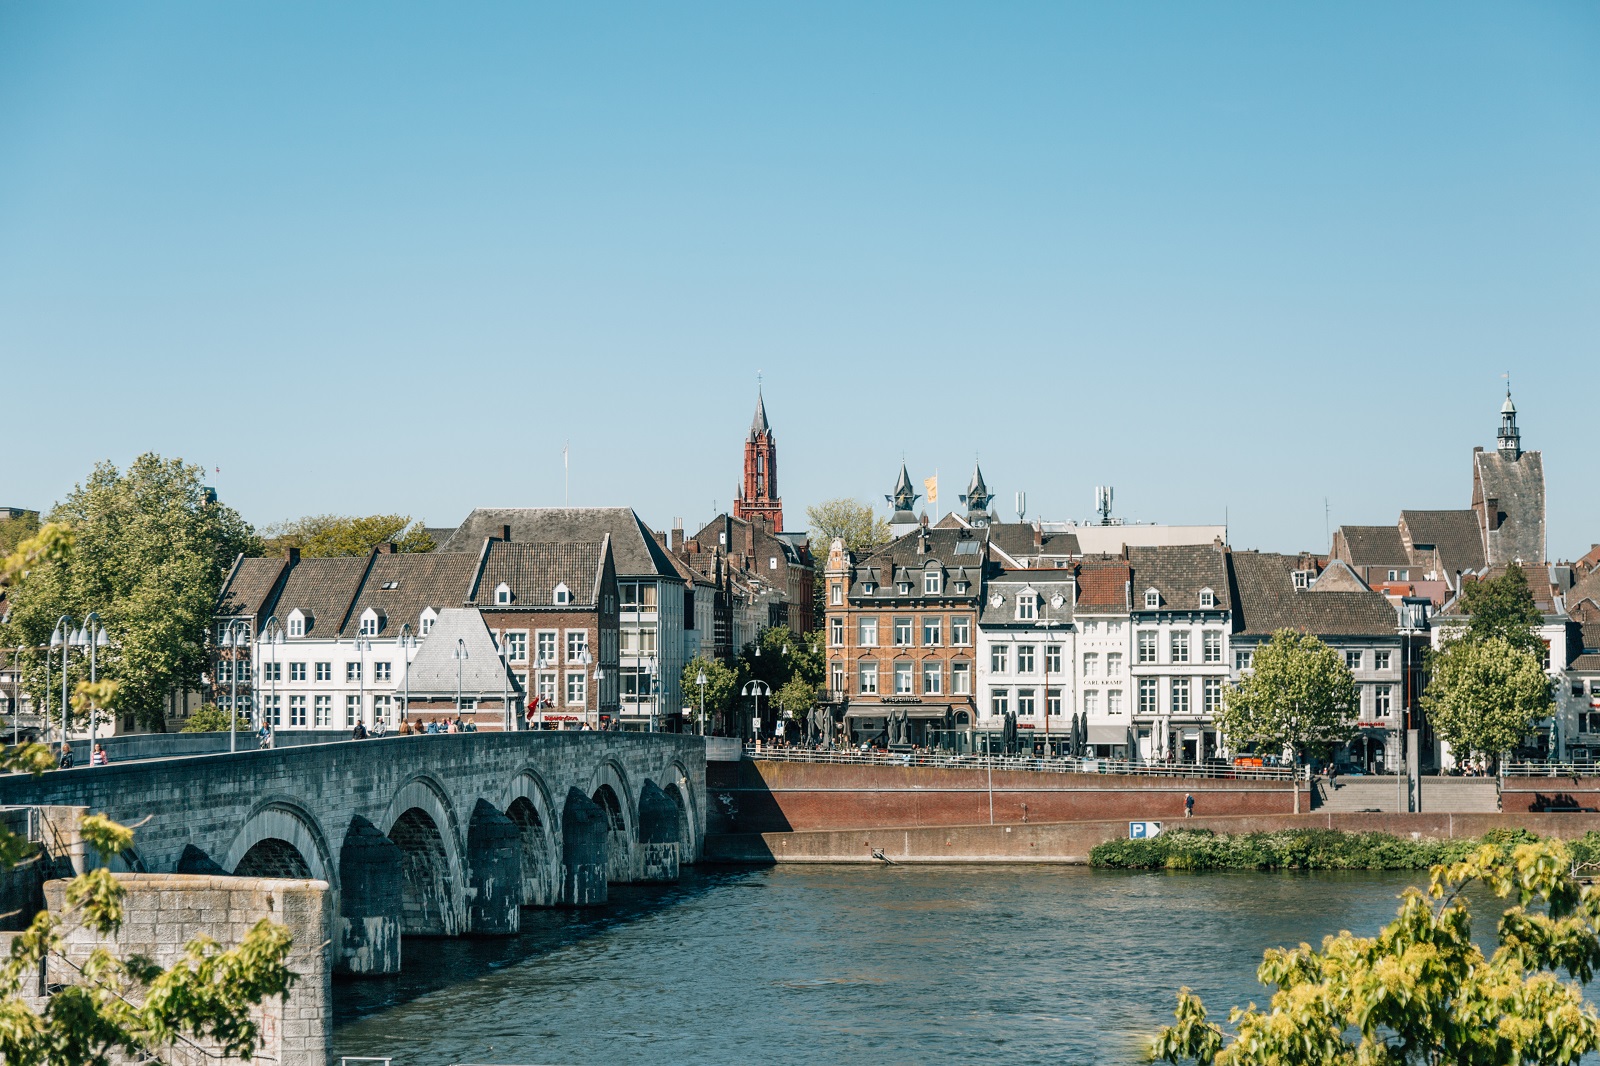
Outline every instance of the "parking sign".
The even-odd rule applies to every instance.
[[[1158,821],[1130,821],[1129,826],[1129,840],[1150,839],[1159,835],[1162,830],[1162,823]]]

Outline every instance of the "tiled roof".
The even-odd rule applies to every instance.
[[[926,599],[976,599],[980,591],[984,564],[984,538],[982,530],[931,528],[907,533],[864,560],[858,561],[854,569],[850,594],[852,598],[863,598],[861,582],[870,571],[878,588],[870,599],[890,603],[916,604]],[[938,562],[946,577],[940,593],[930,597],[924,593],[922,575],[930,562]],[[909,595],[898,595],[894,586],[896,571],[908,573],[911,586]],[[953,583],[961,569],[967,571],[968,593],[958,597],[953,591]],[[919,554],[918,543],[925,543],[925,550]]]
[[[288,563],[288,558],[281,556],[239,559],[221,591],[215,614],[224,617],[259,616],[258,621],[264,621],[265,615],[262,610]]]
[[[430,607],[437,612],[445,608],[459,607],[467,597],[478,560],[478,552],[435,553],[376,554],[341,635],[352,637],[359,633],[360,618],[369,607],[379,615],[379,637],[398,637],[404,625],[409,624],[413,635],[421,634],[421,612]]]
[[[1042,536],[1043,545],[1035,547],[1035,528],[1031,523],[1021,522],[1013,523],[991,522],[987,528],[990,542],[1015,560],[1020,561],[1038,556],[1068,556],[1075,557],[1081,554],[1077,537],[1073,534],[1044,532]]]
[[[1126,613],[1128,609],[1128,583],[1131,577],[1131,568],[1119,558],[1107,560],[1086,560],[1077,567],[1078,600],[1076,606],[1076,613]]]
[[[600,508],[480,508],[473,510],[459,528],[436,549],[440,551],[476,551],[487,537],[502,537],[503,527],[510,526],[512,542],[539,543],[599,542],[609,535],[615,568],[620,577],[653,577],[681,580],[665,549],[658,544],[652,532],[630,507]]]
[[[1227,610],[1230,599],[1229,579],[1223,550],[1215,545],[1131,546],[1127,548],[1128,561],[1132,568],[1132,606],[1135,611],[1143,609],[1145,591],[1153,587],[1161,596],[1160,610],[1200,611],[1200,593],[1208,587],[1215,594],[1216,609]]]
[[[408,685],[411,697],[455,697],[459,681],[461,694],[474,697],[499,696],[504,690],[514,694],[520,691],[511,672],[500,657],[479,611],[472,608],[449,608],[440,612],[427,639],[423,641],[409,668]],[[458,658],[458,649],[464,649],[465,658]]]
[[[1479,570],[1485,565],[1481,532],[1475,511],[1468,510],[1402,510],[1399,521],[1409,535],[1414,552],[1432,549],[1438,553],[1442,577],[1447,575],[1453,580],[1454,573]]]
[[[306,618],[305,638],[331,639],[340,633],[345,617],[368,566],[369,556],[353,557],[303,558],[289,570],[279,593],[264,606],[263,613],[274,615],[287,627],[290,613],[298,609]]]
[[[564,583],[571,594],[571,603],[555,609],[593,608],[598,602],[606,542],[550,543],[522,543],[491,540],[471,604],[481,607],[496,606],[496,590],[502,583],[508,586],[512,597],[510,606],[517,608],[554,608],[555,587]]]
[[[1548,571],[1546,567],[1533,565],[1522,567],[1534,604],[1541,614],[1551,617],[1557,613],[1553,589],[1547,577]],[[1464,575],[1462,581],[1463,589],[1475,582],[1495,579],[1504,575],[1510,567],[1504,564],[1489,567],[1478,574]],[[1463,602],[1458,590],[1457,596],[1452,599],[1440,613],[1444,615],[1459,616],[1463,614]]]
[[[1409,560],[1397,526],[1348,526],[1340,526],[1338,531],[1344,541],[1350,564],[1354,566],[1373,566],[1385,567],[1409,565]]]
[[[1336,591],[1296,590],[1292,574],[1302,566],[1299,557],[1249,551],[1233,551],[1229,559],[1237,595],[1235,601],[1235,634],[1267,636],[1285,627],[1319,636],[1392,636],[1398,629],[1396,610],[1382,594],[1369,591]]]
[[[1514,460],[1495,452],[1483,451],[1473,454],[1482,500],[1497,499],[1498,509],[1504,516],[1500,528],[1487,532],[1488,560],[1491,564],[1521,560],[1525,565],[1543,561],[1545,549],[1545,493],[1541,454],[1536,451],[1524,452]],[[1475,503],[1479,495],[1475,486]]]
[[[1040,621],[1019,621],[1016,617],[1017,596],[1026,588],[1037,593],[1038,619],[1048,618],[1064,625],[1071,622],[1074,614],[1074,581],[1070,579],[1070,571],[1038,570],[1010,570],[991,577],[985,589],[979,615],[979,626],[996,626],[1013,625],[1038,626]],[[1052,601],[1058,595],[1063,601],[1060,607],[1052,606]]]

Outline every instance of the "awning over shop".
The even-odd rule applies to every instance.
[[[1104,725],[1091,723],[1088,728],[1087,743],[1102,745],[1126,745],[1128,741],[1128,727],[1117,725]]]
[[[948,711],[966,711],[971,715],[975,713],[970,705],[964,704],[955,705],[919,703],[915,704],[863,705],[859,704],[850,706],[846,711],[846,718],[885,718],[895,711],[904,710],[910,719],[943,719]]]

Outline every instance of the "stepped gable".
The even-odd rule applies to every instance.
[[[1234,634],[1244,636],[1266,636],[1285,628],[1321,636],[1387,635],[1396,631],[1398,624],[1395,609],[1384,595],[1371,591],[1335,591],[1299,590],[1294,587],[1293,572],[1304,569],[1302,557],[1250,551],[1232,551],[1228,560],[1237,589]]]
[[[1470,572],[1482,569],[1485,563],[1482,535],[1475,512],[1470,509],[1458,510],[1402,510],[1400,517],[1400,530],[1410,550],[1412,561],[1418,565],[1427,565],[1422,556],[1432,554],[1441,577],[1459,572]]]
[[[1227,610],[1231,596],[1224,550],[1218,545],[1188,545],[1127,546],[1127,558],[1132,570],[1132,608],[1136,611],[1143,610],[1144,592],[1153,587],[1161,596],[1160,610],[1194,611],[1200,609],[1200,593],[1209,587],[1215,597],[1215,610]]]
[[[481,570],[466,602],[479,608],[496,606],[496,591],[502,583],[511,591],[511,607],[554,607],[555,588],[564,583],[571,595],[571,602],[556,609],[577,610],[596,607],[600,600],[608,542],[516,543],[495,539],[488,543]]]
[[[431,607],[436,611],[461,605],[468,595],[478,556],[475,552],[435,553],[381,553],[374,555],[339,635],[353,637],[359,633],[360,618],[370,607],[378,616],[378,636],[397,637],[404,625],[409,624],[413,635],[421,636],[421,617],[424,610]]]
[[[619,576],[651,576],[680,580],[678,571],[654,535],[630,507],[595,507],[591,508],[476,508],[437,551],[477,551],[487,537],[501,538],[509,527],[510,541],[520,543],[552,543],[597,542],[610,537],[614,565]]]

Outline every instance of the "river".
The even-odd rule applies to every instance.
[[[1177,987],[1190,985],[1221,1020],[1231,1004],[1268,999],[1253,977],[1264,947],[1309,942],[1341,929],[1371,932],[1393,915],[1398,892],[1427,874],[1132,873],[1063,866],[787,866],[760,869],[695,871],[674,887],[613,888],[613,905],[595,912],[524,911],[525,933],[511,940],[406,940],[404,973],[394,978],[339,983],[335,991],[335,1054],[394,1057],[395,1066],[443,1066],[450,1063],[555,1064],[653,1064],[1013,1063],[1116,1064],[1140,1062],[1138,1039],[1169,1019]]]

